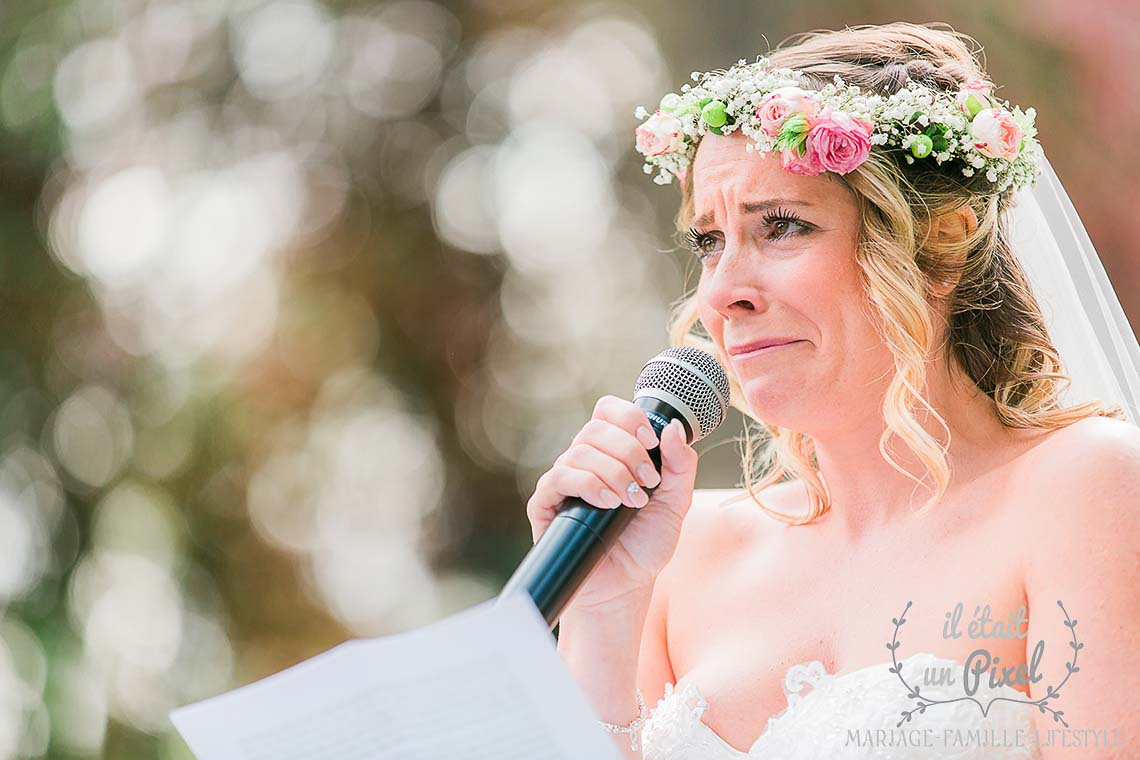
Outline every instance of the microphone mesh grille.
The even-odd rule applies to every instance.
[[[728,378],[718,361],[710,354],[693,346],[670,347],[646,363],[636,383],[634,393],[646,388],[656,388],[669,392],[686,404],[698,421],[700,430],[696,432],[695,440],[707,436],[723,422],[729,401],[730,389]]]

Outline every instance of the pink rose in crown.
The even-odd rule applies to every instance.
[[[793,86],[786,86],[773,91],[764,97],[755,111],[756,117],[760,119],[762,130],[771,137],[777,137],[784,121],[790,114],[799,112],[810,118],[819,112],[819,102],[808,93],[800,88]]]
[[[956,95],[956,102],[963,112],[970,116],[975,116],[980,110],[992,107],[991,95],[992,85],[984,79],[975,79],[964,84]],[[973,102],[969,101],[972,96]]]
[[[970,126],[970,133],[974,140],[975,147],[985,156],[1012,160],[1017,157],[1025,133],[1011,115],[997,108],[989,108],[977,113]]]
[[[684,139],[681,121],[670,114],[658,109],[654,114],[635,130],[637,150],[646,156],[657,156],[678,151],[683,147]]]
[[[871,145],[870,139],[875,125],[867,121],[850,116],[844,112],[826,108],[819,114],[806,138],[806,143],[809,155],[814,153],[820,166],[825,170],[841,174],[849,173],[865,161],[869,154]]]
[[[801,157],[794,149],[784,149],[780,152],[783,168],[791,173],[808,176],[814,176],[819,174],[824,170],[810,145],[805,145],[805,153]]]

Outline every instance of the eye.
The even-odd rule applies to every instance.
[[[810,230],[810,225],[802,221],[800,217],[793,212],[782,210],[768,213],[764,218],[765,223],[773,230],[767,237],[771,240],[777,240],[796,235],[804,234]],[[792,227],[799,228],[800,231],[789,231]]]
[[[713,247],[716,243],[718,239],[711,234],[702,232],[691,227],[686,236],[686,242],[691,252],[700,260],[716,252],[717,249]]]
[[[766,229],[765,240],[776,241],[808,233],[814,228],[811,224],[804,221],[794,212],[781,209],[769,213],[763,217]],[[721,250],[715,244],[724,242],[715,234],[690,228],[686,236],[687,247],[700,261]]]

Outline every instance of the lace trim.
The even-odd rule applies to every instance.
[[[829,680],[833,680],[835,676],[826,672],[825,667],[821,661],[816,660],[794,665],[788,668],[782,685],[789,709],[793,707],[811,691],[803,692],[805,686],[809,686],[813,690]]]
[[[811,661],[789,666],[781,683],[789,706],[769,719],[767,726],[748,751],[737,750],[701,720],[710,703],[693,680],[678,687],[670,681],[665,684],[664,693],[642,728],[643,756],[648,760],[745,760],[749,758],[815,758],[835,756],[839,749],[831,732],[837,718],[849,719],[863,726],[890,729],[898,719],[893,703],[907,701],[894,676],[887,676],[889,661],[839,675],[828,673],[821,661]],[[927,716],[935,728],[974,726],[1009,731],[1024,730],[1036,736],[1029,711],[996,711],[987,718],[979,717],[974,704],[962,703]],[[1026,746],[995,750],[977,746],[943,747],[934,755],[945,760],[995,760],[1025,760],[1039,757],[1035,741]],[[950,664],[961,667],[959,663],[926,653],[917,653],[901,660],[909,672],[934,664]],[[1005,684],[993,693],[998,694],[1016,691]],[[920,757],[903,751],[898,757]]]
[[[709,706],[709,702],[702,694],[694,682],[688,682],[678,690],[672,682],[666,682],[663,696],[650,713],[649,719],[642,727],[642,741],[644,756],[651,757],[657,756],[656,752],[668,748],[680,746],[691,738],[696,731],[703,725],[702,716]]]

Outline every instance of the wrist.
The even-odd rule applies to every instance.
[[[650,714],[640,689],[635,690],[638,712],[637,716],[623,724],[614,724],[602,720],[598,721],[599,725],[608,732],[614,734],[629,734],[629,746],[631,751],[638,751],[642,727],[648,721]]]
[[[565,618],[592,620],[617,620],[644,615],[649,609],[654,587],[651,585],[647,587],[632,589],[617,596],[601,601],[590,601],[572,600],[560,617]]]

